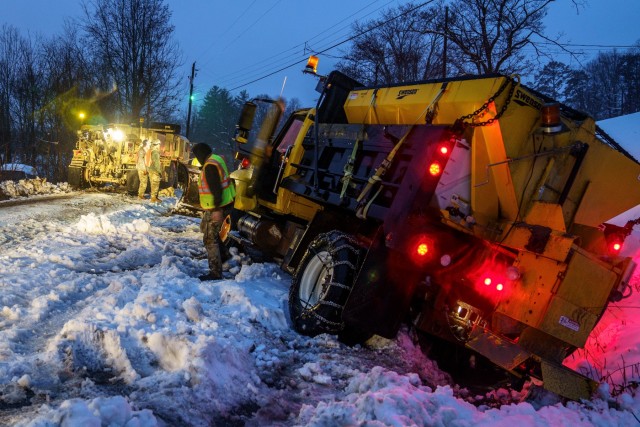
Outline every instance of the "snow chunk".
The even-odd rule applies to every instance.
[[[108,216],[104,215],[97,216],[93,213],[82,216],[78,223],[76,227],[79,231],[88,233],[93,234],[106,234],[115,233],[116,229],[112,224]]]
[[[158,332],[151,334],[148,338],[148,343],[149,347],[155,354],[162,368],[168,371],[176,371],[188,368],[190,358],[189,349],[190,345],[185,340],[175,337],[166,336]]]
[[[26,388],[30,387],[31,383],[31,377],[27,374],[24,375],[18,379],[17,384],[21,387]]]
[[[195,297],[191,297],[183,302],[182,307],[185,311],[187,318],[193,322],[198,322],[202,318],[203,311],[202,307],[200,303]]]

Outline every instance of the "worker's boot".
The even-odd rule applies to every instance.
[[[209,273],[210,274],[202,275],[198,277],[200,281],[207,281],[218,280],[222,279],[222,275],[217,275]]]
[[[152,197],[150,200],[151,203],[160,203],[161,201],[162,200],[156,197]]]

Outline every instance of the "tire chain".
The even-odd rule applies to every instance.
[[[332,247],[339,239],[345,239],[349,244],[344,244],[333,249],[328,252],[333,259],[338,252],[344,249],[350,250],[356,255],[359,263],[359,259],[361,251],[356,248],[359,244],[356,239],[347,234],[340,232],[337,233],[331,232],[318,235],[318,239],[323,239],[327,238],[328,244]],[[334,327],[341,331],[344,327],[344,322],[334,322],[320,315],[314,310],[308,310],[306,314],[314,317],[321,322]],[[345,265],[355,271],[357,267],[349,261],[333,261],[330,263],[323,263],[326,268],[332,268],[341,265]],[[318,304],[327,306],[342,310],[344,309],[344,306],[331,301],[320,300]],[[335,282],[327,282],[325,285],[337,287],[348,290],[352,288],[350,286]],[[331,234],[335,234],[334,239],[328,239]]]

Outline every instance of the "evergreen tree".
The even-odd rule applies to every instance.
[[[215,153],[224,156],[229,166],[235,153],[235,146],[232,139],[235,132],[235,128],[241,105],[237,98],[232,97],[228,90],[214,85],[207,93],[202,104],[199,108],[194,121],[194,129],[190,139],[195,142],[203,142],[209,144]]]
[[[558,61],[551,61],[544,66],[542,70],[535,75],[534,80],[532,84],[533,88],[546,95],[560,102],[565,102],[568,82],[572,72],[571,68],[567,65]]]

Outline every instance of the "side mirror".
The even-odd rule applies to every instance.
[[[241,111],[240,117],[237,125],[236,126],[236,133],[234,138],[237,143],[244,144],[248,142],[248,137],[252,127],[256,112],[257,105],[250,101],[245,103]]]

